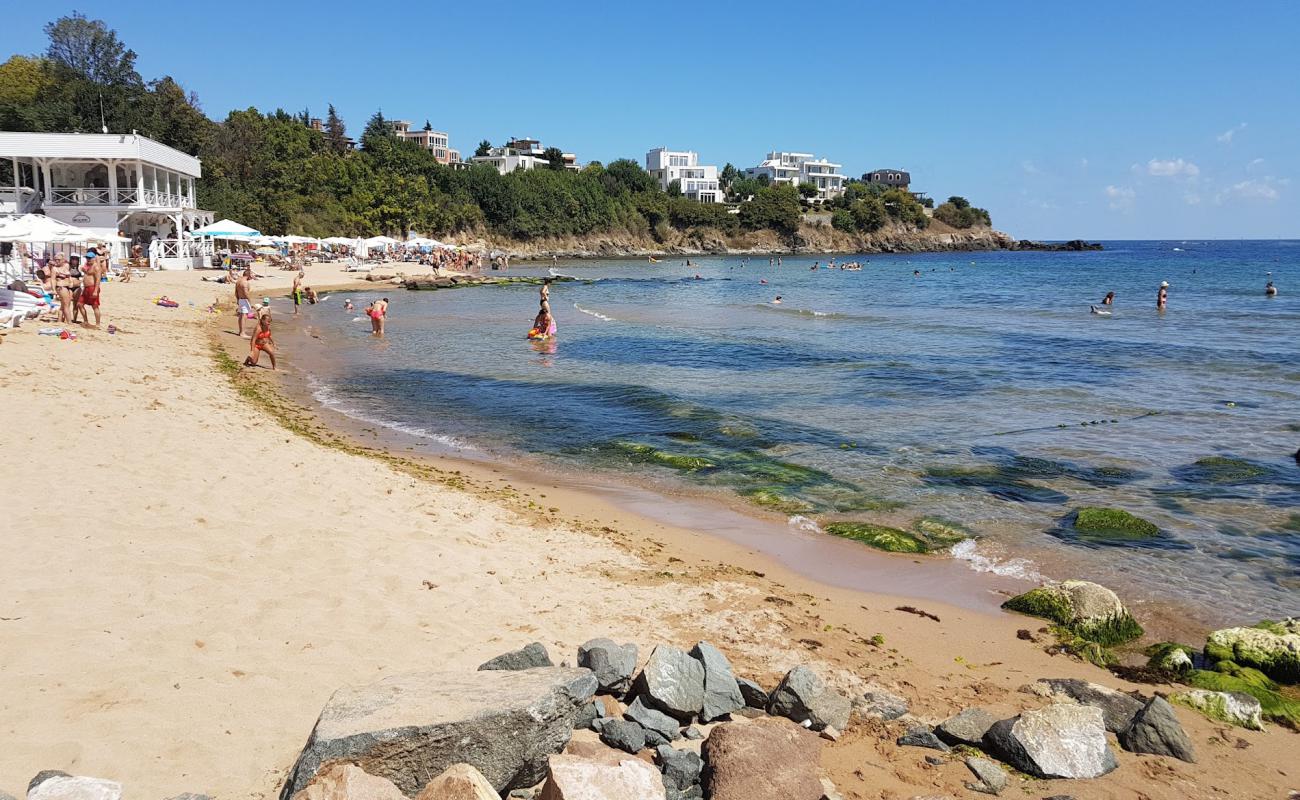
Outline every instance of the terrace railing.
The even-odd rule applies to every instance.
[[[168,208],[195,208],[193,198],[184,195],[151,189],[121,188],[115,190],[104,188],[71,187],[51,189],[45,203],[52,205],[75,205],[79,206],[110,205],[128,206],[139,205]]]

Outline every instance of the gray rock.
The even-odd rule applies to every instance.
[[[737,715],[750,719],[757,719],[768,716],[766,710],[755,708],[745,707],[736,712]]]
[[[600,731],[600,740],[605,744],[632,754],[636,754],[646,746],[646,730],[638,724],[632,721],[611,719],[604,724]]]
[[[819,731],[829,725],[841,730],[846,729],[851,711],[851,703],[847,698],[828,686],[817,674],[807,667],[800,665],[789,671],[771,695],[767,713],[787,718],[799,723],[810,722],[812,730]]]
[[[680,790],[669,788],[666,789],[665,800],[704,800],[704,791],[701,785],[697,784],[691,786],[684,790]]]
[[[1041,709],[1027,711],[1016,717],[995,723],[986,734],[984,743],[987,750],[1020,771],[1042,778],[1095,778],[1114,770],[1118,765],[1115,755],[1107,743],[1103,711],[1096,707],[1059,703]]]
[[[766,710],[770,699],[768,692],[757,683],[747,679],[737,677],[737,683],[746,706]]]
[[[652,748],[656,748],[662,745],[668,745],[669,740],[657,731],[644,729],[646,747]]]
[[[657,709],[683,722],[687,722],[702,710],[704,698],[704,668],[702,663],[680,649],[660,644],[652,652],[646,664],[633,683],[633,692],[649,706]]]
[[[602,731],[604,725],[608,723],[611,719],[606,717],[598,717],[592,720],[589,724],[590,729],[598,733]]]
[[[680,727],[676,719],[645,705],[638,696],[627,708],[624,714],[625,718],[637,723],[649,731],[655,732],[668,742],[680,738]]]
[[[1171,705],[1161,697],[1153,697],[1135,717],[1131,726],[1118,737],[1120,745],[1131,752],[1173,757],[1191,763],[1195,763],[1194,749],[1190,740],[1177,718]]]
[[[933,756],[927,755],[924,760],[929,764],[933,766],[939,766],[946,763],[946,759],[938,756]]]
[[[692,725],[682,730],[682,734],[685,739],[695,741],[704,739],[704,734],[696,727]]]
[[[61,774],[47,776],[28,791],[27,800],[122,800],[122,786],[118,782],[92,777]]]
[[[1264,730],[1262,719],[1262,705],[1256,697],[1240,692],[1225,692],[1195,689],[1172,695],[1170,699],[1179,704],[1184,705],[1199,711],[1210,718],[1258,731]]]
[[[864,693],[855,700],[854,706],[860,714],[866,717],[884,720],[894,720],[909,712],[910,706],[907,699],[882,689],[875,689]]]
[[[895,741],[900,746],[906,746],[928,748],[946,752],[950,750],[949,746],[939,739],[932,730],[924,726],[918,726],[910,729]]]
[[[684,790],[695,784],[699,783],[703,766],[703,759],[693,752],[675,749],[667,745],[656,748],[656,760],[663,772],[665,787]]]
[[[41,770],[29,781],[27,792],[29,793],[41,783],[50,778],[55,777],[72,777],[69,773],[59,770]]]
[[[998,795],[1007,787],[1008,777],[1004,769],[994,761],[984,758],[971,756],[965,760],[966,765],[977,778],[979,783],[966,785],[972,790],[989,794]]]
[[[936,735],[950,745],[966,745],[977,747],[981,745],[988,730],[998,719],[980,707],[965,709],[941,723],[935,729]]]
[[[417,795],[429,778],[457,763],[467,763],[477,768],[498,792],[535,785],[545,779],[547,756],[560,751],[569,740],[578,711],[592,699],[598,683],[589,670],[550,667],[520,671],[426,672],[391,675],[371,685],[341,688],[329,699],[285,784],[282,796],[288,798],[303,788],[323,766],[335,760],[353,763],[368,773],[391,780],[408,798]]]
[[[593,721],[602,716],[603,708],[600,704],[593,701],[583,706],[579,711],[574,721],[574,730],[590,728]]]
[[[1069,698],[1081,704],[1095,707],[1102,710],[1107,731],[1117,734],[1127,729],[1135,716],[1143,708],[1143,701],[1114,689],[1079,679],[1044,679],[1037,682],[1048,688],[1049,694]]]
[[[578,648],[577,665],[589,669],[596,675],[600,693],[623,694],[630,688],[632,677],[636,669],[638,653],[637,645],[631,643],[620,645],[607,638],[599,638],[588,641]]]
[[[513,671],[524,670],[539,667],[550,667],[554,666],[545,647],[541,643],[533,642],[518,650],[505,653],[493,658],[479,666],[477,670],[502,670]]]
[[[708,722],[722,718],[747,705],[728,659],[719,649],[707,642],[701,641],[690,652],[691,656],[701,662],[705,671],[705,688],[703,704],[699,715],[702,722]]]

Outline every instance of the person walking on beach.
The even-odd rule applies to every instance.
[[[1157,311],[1163,311],[1166,309],[1169,283],[1166,281],[1162,281],[1159,288],[1157,296]]]
[[[274,343],[271,332],[271,315],[267,313],[259,316],[257,329],[250,342],[250,353],[244,362],[245,366],[254,367],[259,365],[261,352],[265,352],[269,355],[272,371],[277,369]]]
[[[251,268],[243,271],[235,281],[236,312],[238,329],[238,334],[241,338],[245,338],[244,325],[246,317],[252,314],[253,310],[249,298],[249,281],[251,277]]]
[[[296,274],[294,278],[291,292],[293,301],[294,309],[293,314],[298,315],[303,296],[302,289],[302,282],[305,273],[300,269]]]

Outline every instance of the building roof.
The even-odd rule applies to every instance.
[[[139,134],[43,133],[0,131],[0,158],[125,159],[137,159],[196,178],[201,176],[201,164],[199,159],[172,148]]]

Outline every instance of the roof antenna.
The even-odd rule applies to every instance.
[[[99,105],[101,114],[101,129],[103,134],[108,134],[108,129],[105,119],[102,98],[102,92],[98,92]]]

